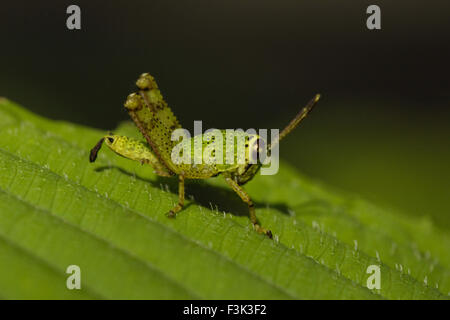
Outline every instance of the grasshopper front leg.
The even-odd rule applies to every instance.
[[[178,175],[179,181],[179,191],[178,193],[179,197],[178,204],[172,209],[171,209],[167,215],[168,217],[173,218],[174,218],[179,211],[181,211],[184,205],[185,194],[184,185],[184,175]]]
[[[230,187],[235,191],[244,202],[248,204],[250,218],[257,232],[266,234],[268,237],[272,239],[272,235],[271,231],[264,228],[260,226],[257,219],[255,211],[254,204],[251,199],[247,192],[235,181],[230,177],[225,177],[225,180]]]

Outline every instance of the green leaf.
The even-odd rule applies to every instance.
[[[257,177],[245,187],[254,200],[261,224],[274,232],[274,241],[253,231],[247,215],[247,208],[219,177],[203,181],[190,181],[186,187],[188,196],[187,207],[173,220],[164,216],[177,200],[176,180],[157,177],[150,168],[117,156],[104,147],[94,165],[88,162],[88,151],[105,132],[77,125],[44,119],[5,99],[0,102],[0,298],[47,298],[100,299],[105,298],[194,299],[447,299],[450,288],[450,237],[437,228],[427,219],[414,219],[384,208],[380,208],[357,197],[333,190],[303,176],[282,161],[278,175]],[[68,265],[78,265],[81,270],[81,290],[67,290]],[[381,267],[381,288],[369,290],[367,284],[369,264]],[[123,123],[115,132],[139,137],[137,130],[129,123]]]

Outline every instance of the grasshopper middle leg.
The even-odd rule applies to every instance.
[[[181,211],[184,205],[185,194],[184,185],[184,178],[183,174],[178,176],[179,180],[179,191],[178,193],[179,197],[178,204],[172,209],[171,209],[167,215],[172,218],[175,217],[178,212]]]

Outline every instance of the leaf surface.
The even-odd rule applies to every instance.
[[[271,176],[258,176],[245,186],[256,204],[257,214],[262,224],[274,233],[274,241],[253,231],[247,215],[247,208],[219,177],[203,181],[191,181],[186,186],[187,206],[175,219],[168,219],[165,215],[177,201],[177,180],[155,176],[151,168],[117,156],[104,147],[94,165],[88,162],[88,152],[105,132],[73,124],[42,118],[3,98],[0,102],[0,298],[119,299],[123,298],[156,299],[447,299],[450,288],[450,259],[448,252],[450,237],[434,226],[429,220],[407,217],[388,209],[378,207],[355,196],[336,191],[303,176],[281,161],[279,174]],[[81,290],[67,290],[68,265],[78,265],[81,270]],[[368,265],[378,265],[381,269],[381,290],[367,289]],[[117,128],[116,133],[139,137],[139,131],[127,121]]]

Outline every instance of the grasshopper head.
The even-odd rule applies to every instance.
[[[256,175],[264,161],[265,158],[260,158],[265,155],[266,141],[261,137],[255,134],[249,134],[245,146],[245,163],[240,165],[235,172],[234,178],[239,185],[243,185],[252,179]]]
[[[253,178],[254,176],[265,162],[267,156],[271,156],[272,151],[275,146],[276,148],[280,141],[296,128],[306,117],[313,108],[320,98],[320,94],[316,94],[308,103],[291,121],[271,143],[266,149],[266,141],[257,135],[249,135],[248,143],[246,145],[246,158],[245,165],[240,165],[232,174],[233,177],[237,182],[240,185],[244,184]],[[257,163],[254,159],[258,159]]]

